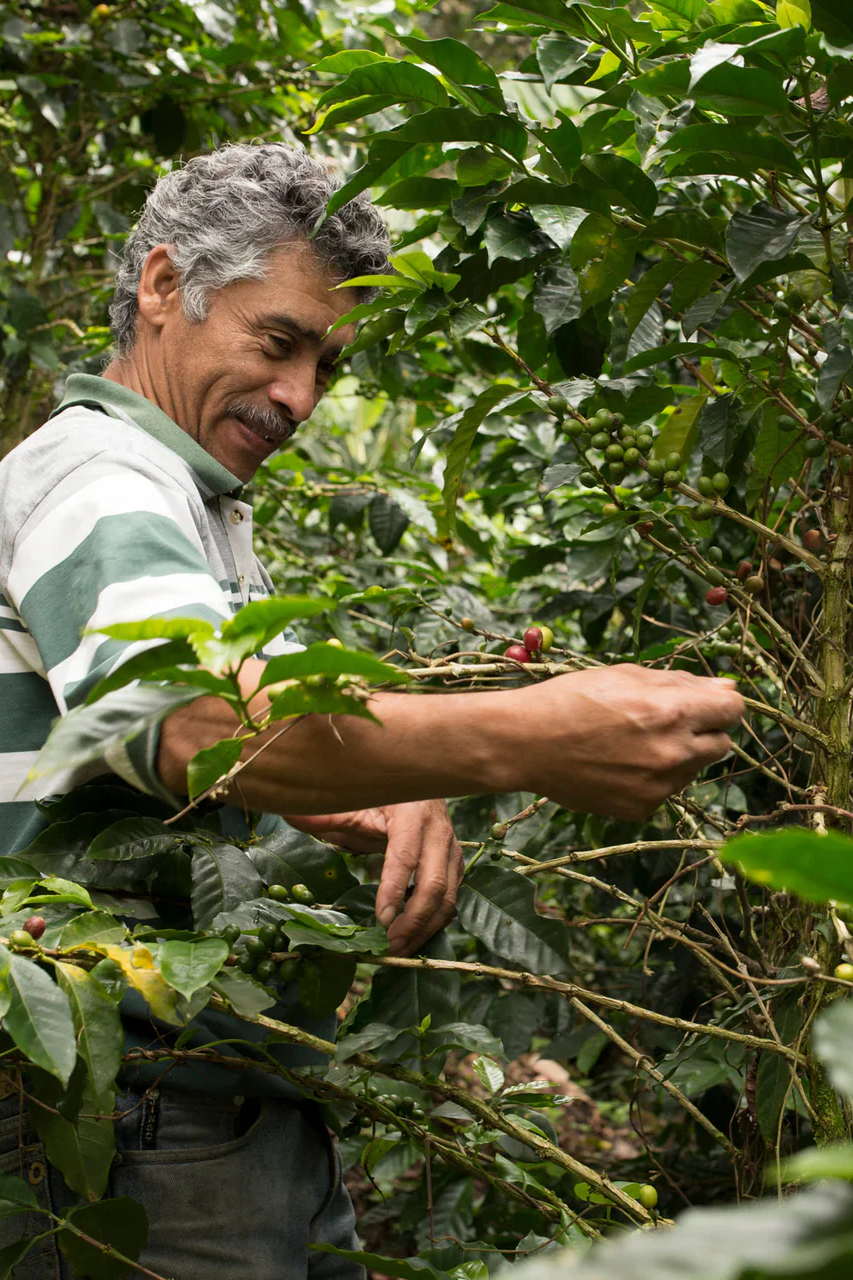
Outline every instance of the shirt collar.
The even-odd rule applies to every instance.
[[[240,496],[243,484],[152,401],[128,388],[107,378],[77,372],[68,377],[64,397],[59,406],[50,414],[51,418],[75,404],[96,404],[115,416],[128,416],[137,425],[184,460],[211,494],[229,494],[235,498]]]

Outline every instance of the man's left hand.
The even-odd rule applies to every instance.
[[[337,814],[287,816],[286,820],[297,829],[357,853],[385,852],[385,860],[376,900],[376,917],[387,929],[391,954],[412,954],[452,919],[464,863],[444,801],[433,800],[407,803]],[[403,907],[404,896],[414,874],[414,891]]]

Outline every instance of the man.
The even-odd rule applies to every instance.
[[[86,628],[149,616],[197,616],[217,622],[272,587],[251,549],[251,508],[240,499],[241,484],[311,415],[353,328],[327,331],[363,297],[337,284],[385,269],[388,235],[366,198],[353,201],[311,236],[333,188],[325,169],[300,150],[275,145],[230,147],[193,161],[158,181],[124,250],[111,315],[117,353],[102,378],[74,374],[52,420],[0,465],[0,674],[4,710],[1,853],[23,850],[41,828],[37,788],[17,792],[54,715],[80,704],[94,683],[133,653],[134,647],[83,633]],[[371,703],[381,725],[350,718],[308,718],[272,743],[240,777],[240,797],[270,831],[282,820],[354,848],[387,847],[376,909],[395,952],[414,952],[451,917],[463,865],[442,798],[514,790],[534,790],[568,806],[640,819],[730,747],[725,727],[738,719],[743,705],[730,683],[625,666],[576,674],[520,690],[430,697],[381,693]],[[199,1073],[178,1067],[151,1093],[151,1076],[133,1075],[119,1104],[118,1158],[109,1193],[134,1195],[146,1206],[152,1230],[141,1263],[176,1280],[231,1280],[250,1260],[255,1279],[356,1274],[329,1255],[307,1253],[308,1240],[353,1244],[353,1215],[317,1115],[274,1075],[222,1067]],[[186,767],[196,752],[230,733],[235,723],[225,704],[204,698],[168,717],[159,733],[144,733],[100,766],[175,809],[186,794]],[[196,1044],[247,1034],[205,1012],[194,1024]],[[129,1043],[151,1043],[151,1020],[144,1008],[125,1009]],[[296,643],[292,633],[246,666],[247,688],[254,688],[264,660]],[[221,809],[222,830],[239,835],[239,810]],[[59,1204],[69,1198],[54,1170],[48,1190]],[[69,773],[59,790],[88,780]],[[60,1267],[35,1253],[32,1265]]]

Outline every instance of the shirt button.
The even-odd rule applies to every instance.
[[[243,513],[237,509],[233,509],[230,514],[231,522],[236,525],[241,523],[243,520]]]
[[[241,574],[238,577],[238,584],[242,587],[245,582],[245,575]]]

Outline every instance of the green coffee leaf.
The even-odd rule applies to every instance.
[[[190,703],[204,693],[204,689],[182,688],[141,683],[135,686],[107,694],[93,705],[76,708],[56,722],[26,780],[30,782],[48,774],[101,760],[107,750],[121,746],[147,729],[160,722],[177,709]]]
[[[323,675],[334,677],[341,675],[354,675],[373,681],[400,682],[409,679],[403,671],[370,655],[332,646],[322,641],[311,645],[301,652],[277,656],[268,661],[257,689],[264,688],[271,684],[290,679],[300,680],[311,675]]]
[[[566,930],[561,922],[538,915],[534,905],[534,886],[532,881],[513,872],[493,867],[487,869],[478,867],[464,879],[458,895],[457,910],[462,927],[479,939],[495,954],[533,973],[564,974],[568,969],[568,947]]]
[[[853,1181],[853,1142],[843,1142],[821,1147],[810,1147],[783,1161],[781,1168],[781,1180],[786,1183],[803,1182],[815,1182],[827,1179],[837,1179]],[[770,1171],[775,1182],[775,1168]]]
[[[245,738],[233,738],[220,741],[211,747],[200,750],[190,761],[187,770],[188,797],[193,800],[227,775],[240,758],[245,744]]]
[[[68,998],[55,982],[34,962],[12,953],[8,978],[9,1005],[2,1019],[3,1026],[21,1052],[35,1064],[67,1084],[77,1057],[76,1037]]]
[[[86,1064],[89,1079],[94,1095],[98,1098],[112,1088],[120,1067],[124,1035],[116,1003],[97,980],[90,973],[76,965],[66,962],[57,962],[56,970],[59,986],[68,999],[77,1039],[78,1053]]]
[[[193,942],[178,940],[168,940],[160,945],[158,959],[161,974],[166,981],[187,999],[204,986],[219,972],[229,952],[228,944],[221,938],[209,937]]]
[[[783,213],[762,200],[747,213],[736,211],[729,223],[726,235],[726,251],[729,262],[738,280],[743,281],[763,262],[780,260],[787,256],[808,219]]]
[[[742,835],[728,842],[719,854],[722,860],[736,864],[749,879],[777,890],[795,893],[810,902],[822,903],[832,900],[853,902],[853,839],[832,830],[823,835],[803,827],[791,826],[760,835]]]
[[[230,844],[217,844],[209,846],[196,845],[192,857],[192,904],[194,924],[197,929],[207,928],[218,913],[229,910],[243,901],[259,897],[262,891],[262,882],[252,862],[245,852]]]
[[[167,852],[173,849],[179,838],[174,831],[155,818],[131,817],[112,824],[100,832],[88,846],[86,857],[91,859],[120,861],[151,856]]]

